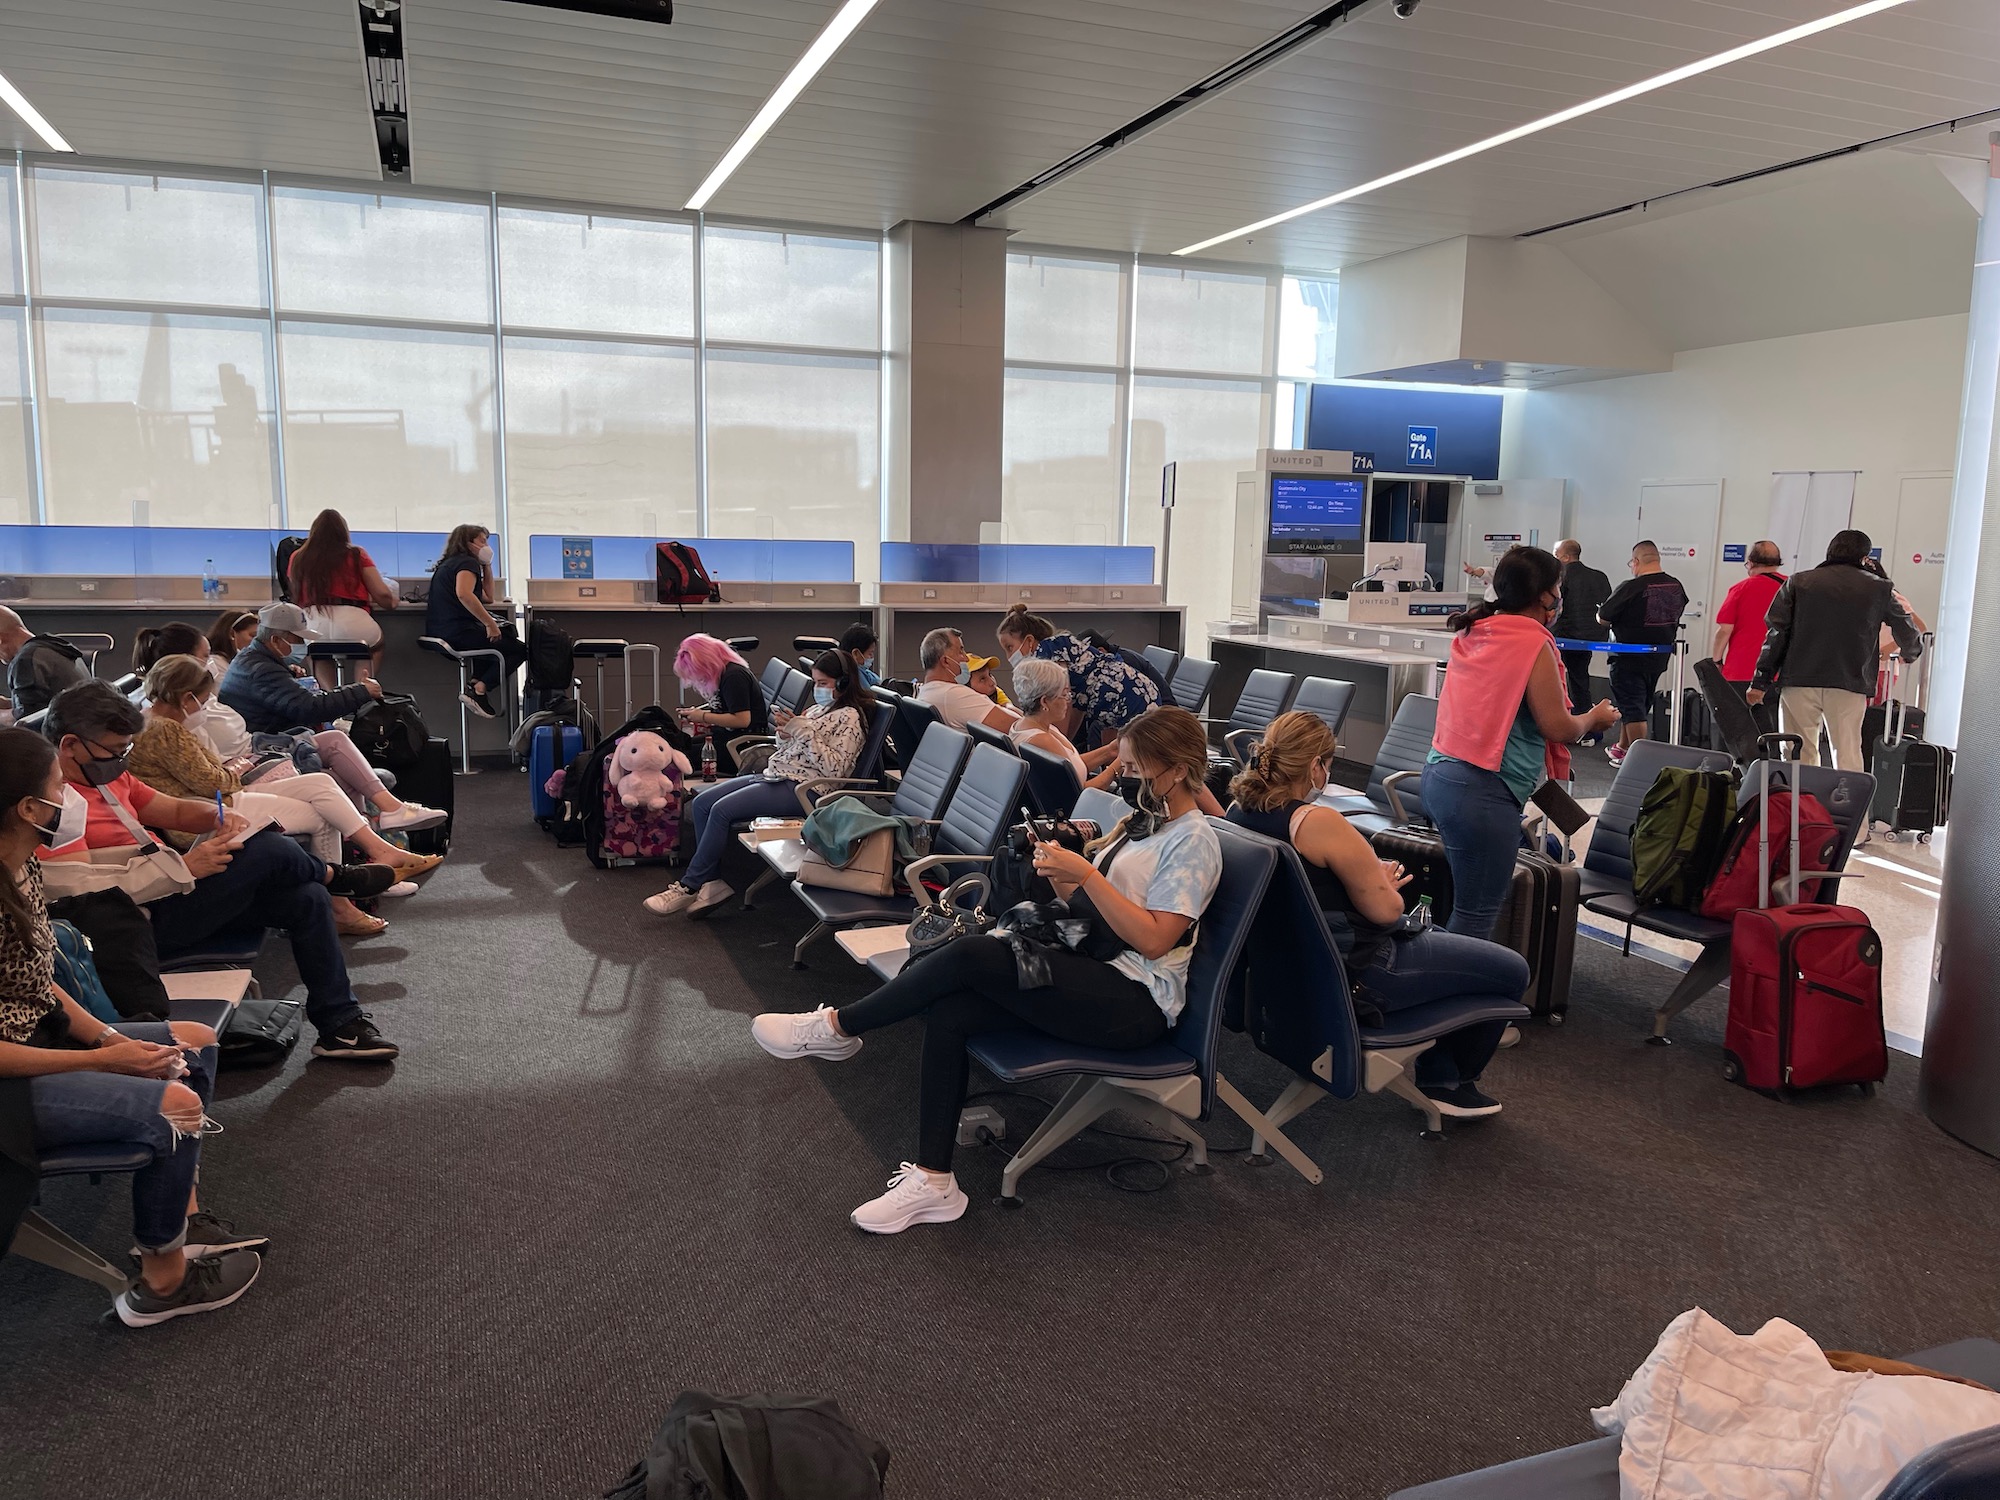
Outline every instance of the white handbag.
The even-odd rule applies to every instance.
[[[99,788],[99,793],[135,841],[135,845],[88,850],[87,861],[45,860],[41,865],[44,888],[50,900],[116,888],[140,904],[194,890],[195,879],[180,854],[161,844],[141,826],[109,788]]]

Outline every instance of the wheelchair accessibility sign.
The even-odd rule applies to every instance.
[[[1406,463],[1412,467],[1437,467],[1438,428],[1434,426],[1420,426],[1412,425],[1407,428],[1408,440]]]

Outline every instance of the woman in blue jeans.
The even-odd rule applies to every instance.
[[[80,827],[85,803],[64,784],[53,745],[29,731],[0,728],[0,1001],[0,1079],[25,1079],[33,1151],[46,1152],[65,1146],[144,1145],[154,1152],[153,1162],[132,1175],[133,1222],[141,1275],[113,1304],[122,1322],[135,1327],[223,1307],[243,1294],[258,1275],[263,1236],[245,1235],[197,1206],[195,1183],[215,1059],[215,1033],[205,1026],[185,1022],[106,1025],[55,984],[53,940],[37,856],[67,825]],[[13,1123],[0,1103],[0,1136]]]
[[[1561,563],[1545,549],[1515,546],[1491,570],[1493,598],[1452,617],[1453,641],[1431,752],[1420,783],[1423,806],[1442,838],[1454,885],[1449,933],[1489,939],[1513,876],[1526,802],[1545,779],[1569,780],[1569,745],[1618,721],[1618,710],[1607,700],[1580,716],[1570,714],[1561,659],[1548,625],[1561,608]]]
[[[1448,998],[1494,997],[1519,1002],[1529,980],[1528,965],[1519,954],[1493,943],[1433,929],[1405,933],[1397,929],[1405,909],[1400,889],[1411,878],[1396,863],[1380,861],[1366,838],[1338,811],[1314,802],[1326,786],[1336,748],[1333,732],[1316,715],[1291,711],[1272,721],[1256,754],[1231,785],[1230,822],[1292,845],[1298,852],[1354,988],[1357,1010],[1387,1013]],[[1443,1037],[1415,1060],[1415,1083],[1442,1113],[1459,1119],[1496,1115],[1502,1106],[1479,1089],[1479,1080],[1501,1042],[1505,1021],[1475,1023]]]
[[[830,649],[813,661],[814,707],[797,716],[774,710],[770,717],[778,742],[764,771],[720,782],[696,795],[689,810],[696,850],[682,879],[644,901],[645,908],[660,915],[701,914],[729,901],[735,892],[718,874],[732,825],[758,818],[799,815],[798,783],[825,778],[842,779],[852,774],[865,742],[874,703],[861,686],[860,669],[846,653]]]

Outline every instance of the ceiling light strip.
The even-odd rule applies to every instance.
[[[9,79],[0,74],[0,97],[41,139],[49,150],[68,153],[75,150]]]
[[[1175,251],[1174,255],[1191,255],[1332,206],[1352,200],[1717,69],[1897,7],[1911,0],[1869,0],[1862,4],[1685,65],[1406,168]]]
[[[847,0],[767,100],[684,207],[688,211],[701,211],[870,13],[879,0]]]

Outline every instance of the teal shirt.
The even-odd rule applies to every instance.
[[[1535,723],[1524,697],[1518,710],[1503,750],[1502,761],[1497,773],[1518,802],[1525,807],[1529,798],[1546,778],[1546,739]],[[1433,748],[1427,757],[1428,763],[1454,759]]]

